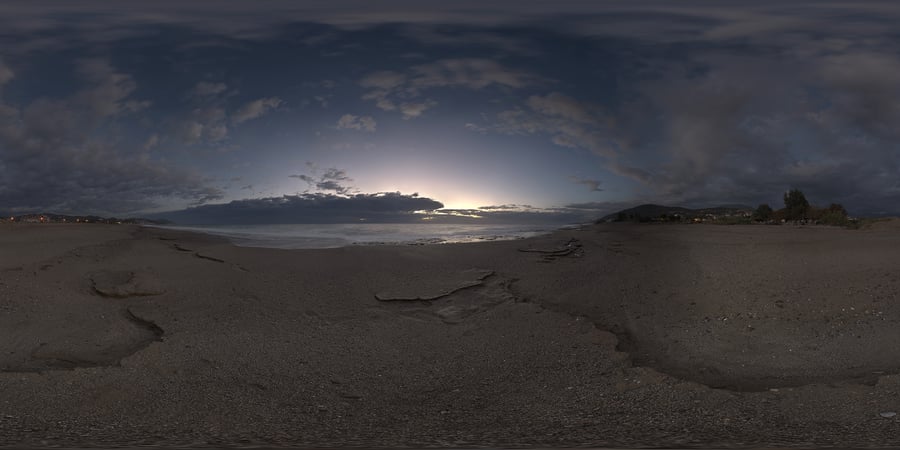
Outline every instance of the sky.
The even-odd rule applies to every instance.
[[[900,215],[900,32],[900,3],[857,1],[551,1],[314,0],[300,1],[255,0],[57,1],[0,2],[0,214],[44,212],[134,217],[178,211],[171,216],[223,222],[284,221],[424,220],[469,217],[475,220],[569,222],[587,220],[642,203],[703,207],[731,204],[782,206],[783,192],[800,188],[814,205],[841,203],[854,215]]]

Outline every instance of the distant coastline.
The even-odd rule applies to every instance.
[[[743,205],[727,205],[693,209],[684,207],[653,204],[645,204],[622,210],[599,219],[596,223],[622,222],[657,223],[707,223],[728,225],[747,224],[763,224],[776,225],[789,223],[803,225],[819,225],[840,226],[850,228],[859,228],[880,219],[852,217],[842,204],[833,202],[823,207],[817,207],[811,204],[800,189],[791,189],[783,194],[784,207],[776,210],[765,202],[755,207]]]
[[[35,213],[37,214],[7,215],[0,218],[0,223],[84,223],[113,224],[148,224],[161,225],[168,222],[141,218],[126,218],[104,217],[93,215],[67,215],[47,213]]]

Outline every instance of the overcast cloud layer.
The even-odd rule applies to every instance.
[[[900,39],[895,31],[900,14],[897,2],[700,2],[428,2],[308,1],[162,1],[154,2],[0,2],[0,213],[48,212],[141,215],[186,208],[239,221],[234,211],[282,211],[270,219],[314,221],[410,219],[412,211],[448,208],[458,214],[532,218],[543,212],[560,220],[603,215],[623,205],[651,202],[689,206],[769,203],[778,208],[784,190],[800,187],[814,204],[842,203],[854,214],[900,214]],[[375,211],[358,206],[372,200],[389,208]],[[495,205],[531,205],[504,210]]]

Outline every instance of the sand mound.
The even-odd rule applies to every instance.
[[[0,336],[4,342],[0,356],[0,372],[36,372],[73,368],[117,365],[120,360],[142,349],[162,336],[163,330],[151,322],[136,316],[127,308],[119,312],[107,311],[99,304],[87,304],[79,313],[44,316],[41,320],[23,323],[6,324]]]
[[[878,231],[900,231],[900,218],[893,217],[895,218],[887,218],[880,220],[874,222],[864,226],[861,228],[865,230]]]

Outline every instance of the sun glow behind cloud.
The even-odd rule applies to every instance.
[[[420,218],[424,221],[430,221],[444,217],[460,217],[472,219],[481,219],[485,216],[472,212],[475,210],[459,210],[450,209],[446,210],[426,211],[415,211],[414,213],[423,216]]]
[[[494,197],[504,195],[504,190],[483,173],[473,173],[468,177],[459,175],[466,172],[465,163],[449,160],[436,163],[413,163],[383,164],[379,166],[371,166],[367,169],[359,168],[347,171],[352,174],[361,173],[354,177],[358,188],[366,192],[400,192],[406,194],[416,194],[441,201],[447,209],[475,209],[481,206],[491,205],[496,202]]]
[[[486,206],[492,204],[491,202],[482,198],[474,197],[468,197],[465,193],[461,193],[461,195],[455,195],[452,193],[442,192],[443,197],[435,196],[435,198],[445,198],[441,202],[445,204],[445,209],[457,209],[461,210],[470,209],[476,209],[482,206]]]

